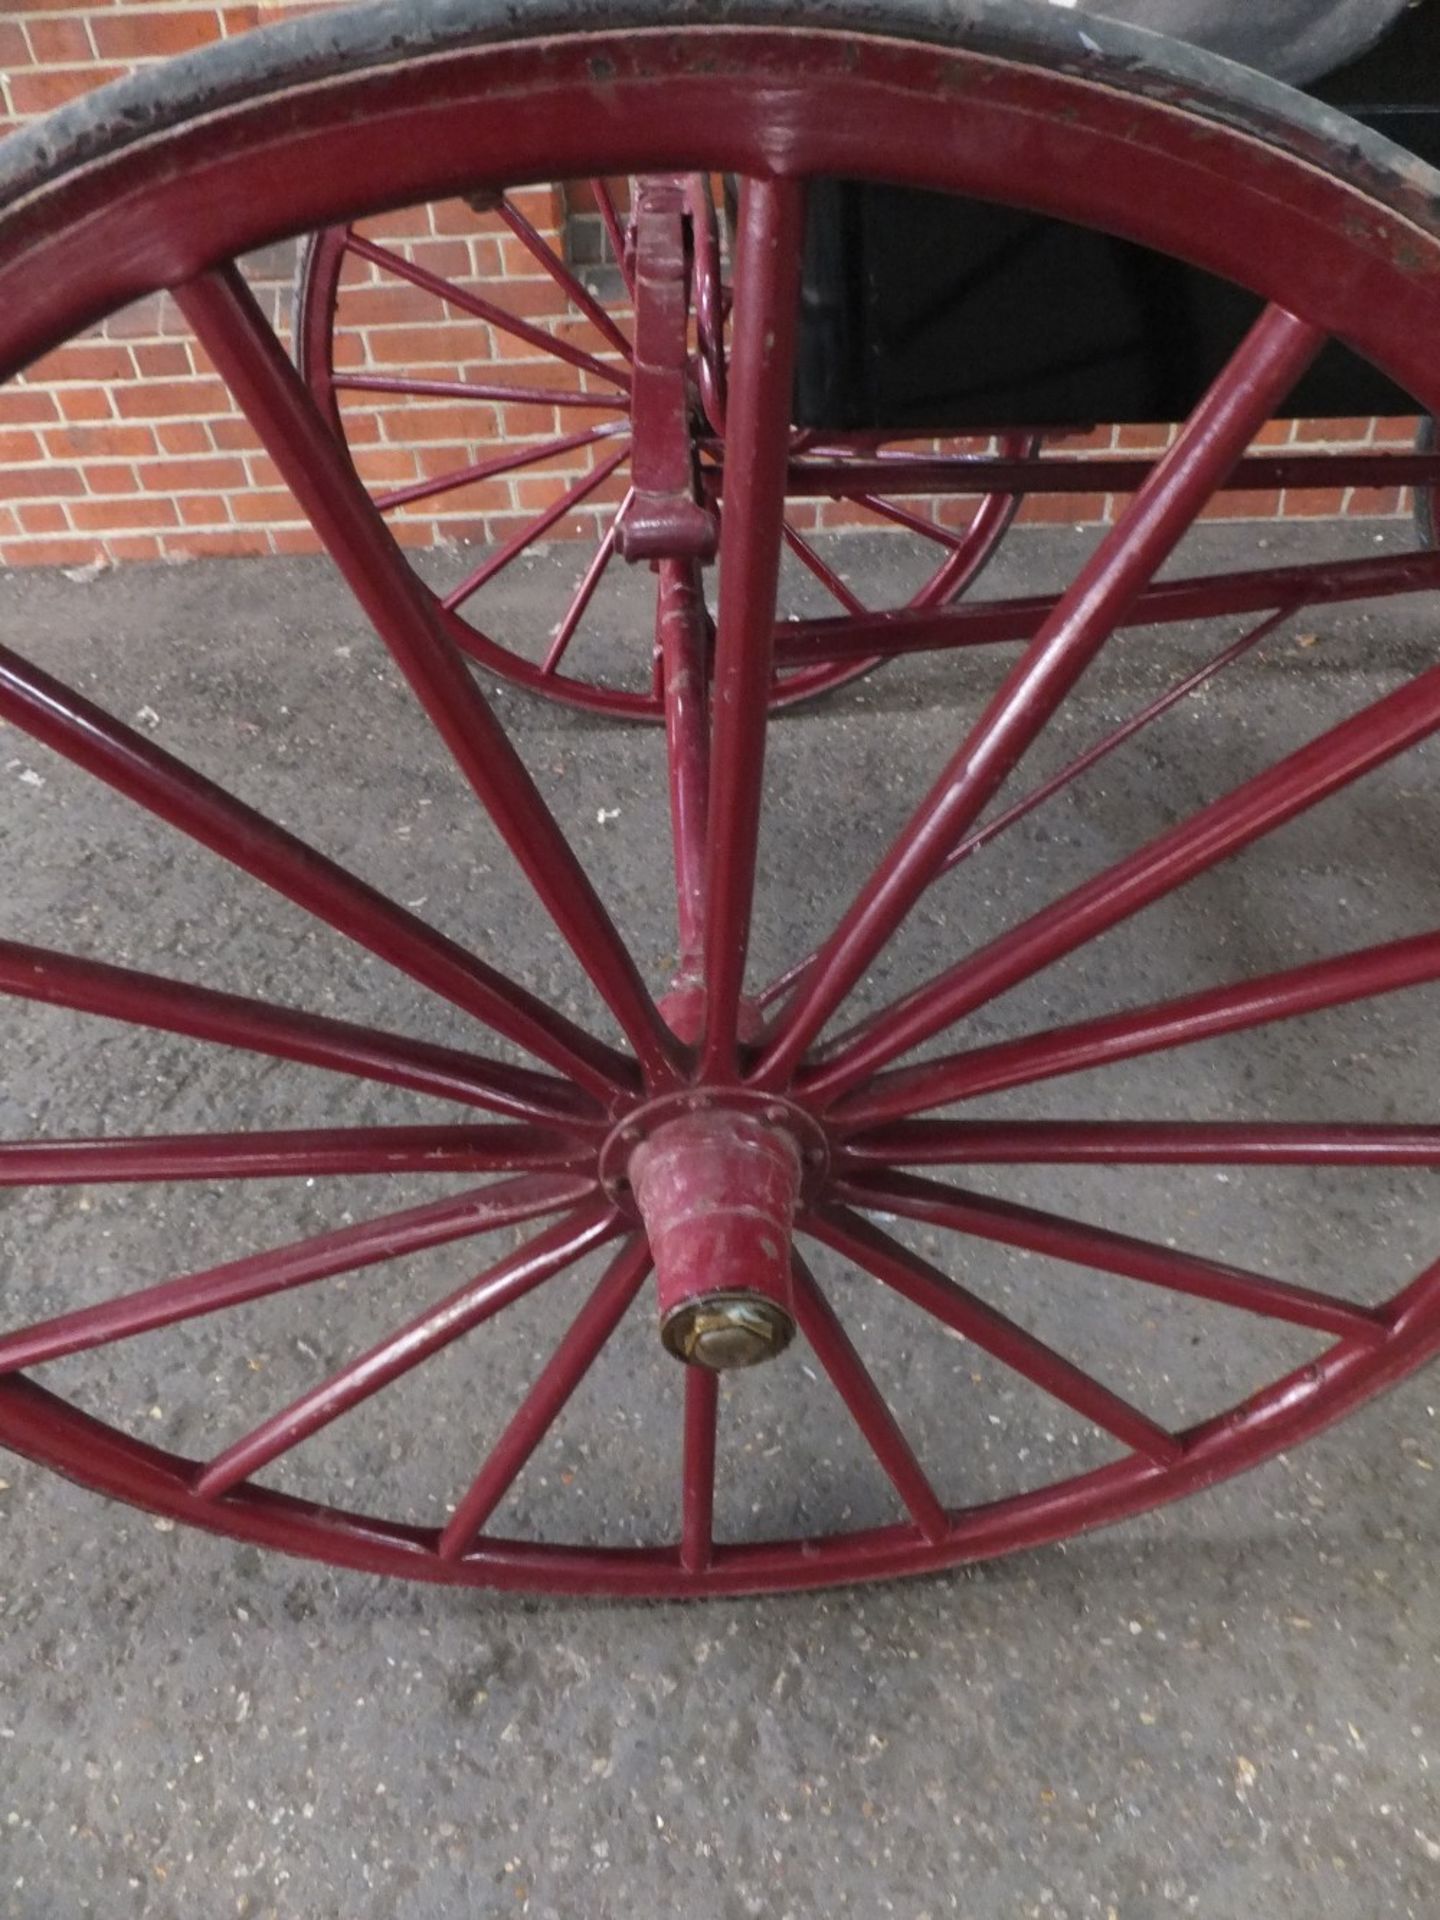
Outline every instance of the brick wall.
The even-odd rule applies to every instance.
[[[168,297],[140,303],[50,355],[0,392],[0,565],[63,565],[309,550],[314,538]],[[159,4],[128,0],[78,6],[63,0],[25,0],[0,18],[0,121],[12,127],[142,63],[243,31],[292,9],[289,0],[247,5]],[[340,373],[509,384],[556,384],[557,363],[506,331],[446,306],[416,286],[353,256],[346,261],[335,363]],[[415,488],[509,448],[553,439],[598,416],[504,400],[490,405],[349,393],[341,403],[359,468],[374,491]],[[366,225],[366,232],[402,257],[557,334],[603,361],[614,354],[593,326],[498,217],[449,202]],[[607,452],[604,443],[397,507],[391,521],[405,542],[424,546],[448,539],[503,541],[565,497]],[[528,191],[518,202],[544,238],[614,304],[620,283],[606,260],[596,208],[583,187]],[[1400,516],[1410,505],[1400,493],[1334,492],[1230,498],[1214,510],[1225,517]],[[296,249],[282,245],[242,263],[271,322],[288,334]],[[1407,441],[1412,423],[1349,421],[1278,427],[1267,438],[1346,447]],[[549,538],[595,534],[613,511],[623,475],[615,475],[547,529]],[[1099,495],[1031,501],[1025,514],[1031,520],[1094,524],[1112,517],[1114,501]],[[800,531],[875,523],[863,510],[834,503],[803,503],[793,516]],[[1127,428],[1093,435],[1082,445],[1097,452],[1162,447],[1167,430]],[[559,371],[581,391],[604,390],[593,374],[562,366]],[[935,510],[954,525],[969,517],[970,503],[950,501]]]

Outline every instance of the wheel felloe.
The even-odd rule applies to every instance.
[[[662,1342],[679,1360],[719,1372],[747,1367],[779,1355],[794,1336],[791,1236],[801,1177],[801,1155],[789,1132],[742,1111],[720,1109],[684,1114],[661,1125],[636,1148],[630,1159],[630,1182],[648,1235],[657,1277]]]

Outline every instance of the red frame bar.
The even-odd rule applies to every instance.
[[[752,1077],[763,1088],[787,1086],[807,1049],[936,875],[946,858],[1059,707],[1260,428],[1318,354],[1326,338],[1320,329],[1273,305],[1261,316],[1128,509],[1075,579],[842,919],[776,1021],[775,1033]]]
[[[712,691],[713,726],[706,878],[705,969],[706,1014],[701,1072],[710,1083],[738,1078],[740,1023],[761,809],[802,257],[805,197],[803,185],[791,180],[750,180],[743,189],[732,320],[726,451],[734,480],[721,531],[719,612]]]
[[[667,559],[658,567],[656,629],[662,674],[675,879],[678,945],[677,984],[697,983],[701,978],[705,945],[706,860],[710,773],[709,661],[709,620],[699,568],[694,562]]]
[[[1117,622],[1117,630],[1259,614],[1440,589],[1440,552],[1409,551],[1384,557],[1213,575],[1151,585]],[[846,660],[894,657],[905,653],[1026,641],[1055,614],[1060,597],[1041,595],[935,609],[921,608],[869,614],[861,618],[834,617],[780,624],[774,641],[777,667],[813,666]]]

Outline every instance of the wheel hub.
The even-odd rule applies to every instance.
[[[656,1271],[660,1336],[667,1350],[687,1364],[722,1372],[754,1365],[781,1354],[794,1335],[791,1240],[800,1195],[822,1175],[826,1157],[823,1136],[813,1120],[789,1103],[735,1092],[715,1096],[697,1092],[657,1101],[626,1119],[602,1152],[602,1174],[615,1197],[633,1206],[646,1228]]]

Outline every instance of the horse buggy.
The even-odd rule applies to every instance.
[[[380,883],[385,819],[356,820],[342,860],[309,837],[290,797],[265,805],[263,736],[243,792],[4,638],[0,719],[166,843],[185,839],[347,950],[384,962],[430,1010],[419,1038],[359,1002],[324,1012],[288,991],[289,960],[203,985],[105,948],[104,877],[81,940],[0,939],[8,1059],[63,1033],[72,1081],[90,1036],[126,1028],[158,1049],[87,1127],[57,1129],[47,1100],[1,1145],[0,1440],[12,1452],[157,1517],[343,1566],[434,1582],[660,1598],[770,1591],[935,1569],[1049,1544],[1217,1485],[1334,1424],[1440,1351],[1440,1123],[1424,1064],[1440,958],[1433,871],[1412,849],[1433,806],[1440,654],[1420,641],[1336,668],[1296,628],[1440,592],[1433,420],[1440,405],[1440,7],[1432,0],[826,0],[390,1],[310,15],[134,75],[13,136],[0,151],[0,378],[163,289],[324,549],[353,626],[423,721],[449,798],[546,923],[544,965],[465,871],[471,828],[449,828],[456,912]],[[302,1232],[249,1209],[250,1243],[215,1263],[177,1226],[169,1265],[142,1273],[85,1236],[76,1194],[234,1194],[306,1193]],[[526,743],[537,710],[569,754],[648,753],[670,844],[620,873]],[[1228,509],[1254,496],[1411,502],[1384,532],[1318,514],[1295,549]],[[161,1130],[182,1065],[200,1054],[236,1061],[235,1109],[192,1131]],[[364,316],[389,304],[448,337],[441,373],[365,353]],[[833,779],[816,842],[773,786],[789,736]],[[1325,1020],[1379,1021],[1266,1098],[1284,1036]],[[892,766],[886,688],[918,673],[934,759]],[[243,263],[275,245],[297,250],[293,327],[270,323]],[[419,544],[406,517],[453,499],[495,514],[471,543]],[[1049,585],[1005,572],[1026,517],[1062,525]],[[459,463],[387,466],[438,409],[459,421]],[[299,1378],[281,1392],[246,1327],[283,1308]],[[1284,737],[1277,691],[1306,674],[1324,698]],[[223,650],[229,587],[183,644]],[[341,1090],[287,1124],[276,1087]],[[354,759],[387,753],[353,688],[355,738]],[[146,1419],[157,1378],[184,1415],[174,1435]],[[846,556],[859,538],[885,546],[862,594]],[[1090,735],[1089,689],[1118,661],[1118,691]],[[824,1395],[858,1461],[802,1414]],[[1147,1180],[1164,1225],[1138,1232],[1129,1197]],[[1360,418],[1386,429],[1326,438],[1295,423]],[[432,1294],[406,1276],[431,1254],[452,1273]],[[1180,943],[1195,967],[1167,985],[1157,957]],[[384,1490],[433,1441],[429,1478]],[[1106,803],[1119,766],[1147,805]],[[1072,503],[1106,503],[1080,541]]]

